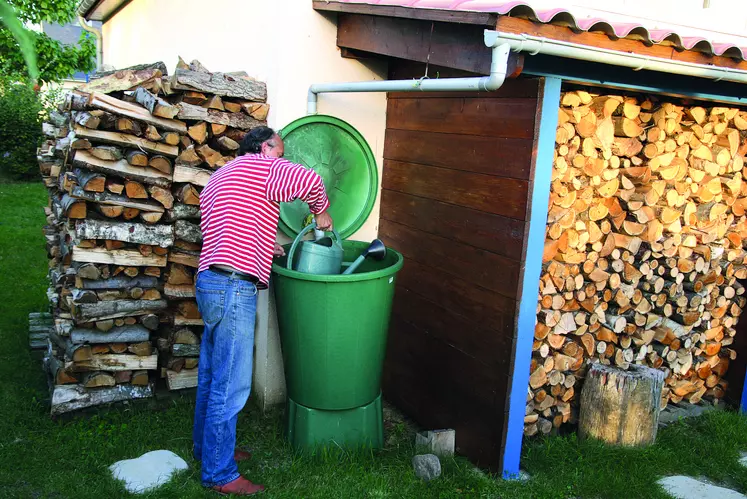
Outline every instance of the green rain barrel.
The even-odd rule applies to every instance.
[[[315,275],[289,270],[285,258],[278,259],[273,266],[276,306],[285,368],[288,397],[296,403],[309,408],[327,410],[342,410],[356,408],[370,403],[379,396],[382,370],[396,275],[403,265],[403,255],[389,248],[385,257],[382,261],[367,259],[353,275]],[[370,243],[354,241],[343,241],[344,262],[353,262]]]
[[[273,283],[287,385],[286,436],[295,448],[314,449],[321,445],[382,447],[384,442],[380,385],[396,276],[403,264],[403,255],[390,248],[382,261],[368,259],[352,275],[316,275],[287,269],[287,258],[277,259],[273,265]],[[378,170],[372,151],[360,133],[347,123],[332,116],[312,115],[295,120],[281,131],[285,144],[285,158],[320,173],[331,204],[329,211],[338,232],[344,240],[361,228],[373,208],[378,188]],[[304,202],[281,204],[279,228],[294,240],[304,227],[303,220],[310,210]],[[344,262],[351,263],[368,247],[369,242],[343,240]]]

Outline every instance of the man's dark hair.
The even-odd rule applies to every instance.
[[[239,155],[255,153],[260,153],[263,143],[271,139],[276,133],[272,128],[265,126],[260,126],[254,128],[245,135],[241,142],[239,150]]]

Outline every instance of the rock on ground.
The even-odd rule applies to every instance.
[[[417,477],[422,479],[425,481],[429,481],[438,477],[441,475],[441,466],[439,458],[433,454],[425,454],[421,455],[417,455],[413,457],[412,462],[415,473]]]
[[[747,452],[742,452],[740,455],[739,464],[747,468]]]
[[[168,482],[174,473],[188,468],[187,462],[169,450],[157,450],[146,453],[138,458],[116,462],[109,467],[115,479],[124,481],[127,491],[133,493],[143,493]]]
[[[669,494],[678,499],[747,499],[747,496],[730,489],[708,484],[687,476],[671,476],[659,480],[658,482],[664,489]]]

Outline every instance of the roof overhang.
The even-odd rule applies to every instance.
[[[507,33],[522,33],[579,44],[683,62],[747,70],[743,49],[734,45],[713,43],[701,38],[688,37],[671,32],[647,30],[641,26],[625,25],[597,20],[593,23],[576,21],[568,12],[556,9],[546,12],[536,12],[522,2],[487,2],[491,6],[483,6],[483,10],[467,10],[469,2],[452,2],[456,7],[435,9],[433,5],[450,5],[449,2],[432,0],[313,0],[313,6],[316,11],[372,16],[479,26]]]
[[[91,21],[100,21],[104,24],[109,20],[128,4],[132,0],[82,0],[78,6],[77,12],[85,19]]]

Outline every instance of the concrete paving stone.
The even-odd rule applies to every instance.
[[[188,468],[187,463],[179,456],[169,450],[157,450],[146,453],[137,458],[119,461],[109,467],[115,479],[123,481],[128,492],[135,493],[145,493],[168,482],[174,473]]]
[[[720,487],[702,482],[690,477],[684,476],[671,476],[660,479],[658,482],[668,494],[672,495],[676,499],[747,499],[747,496],[733,490]]]

